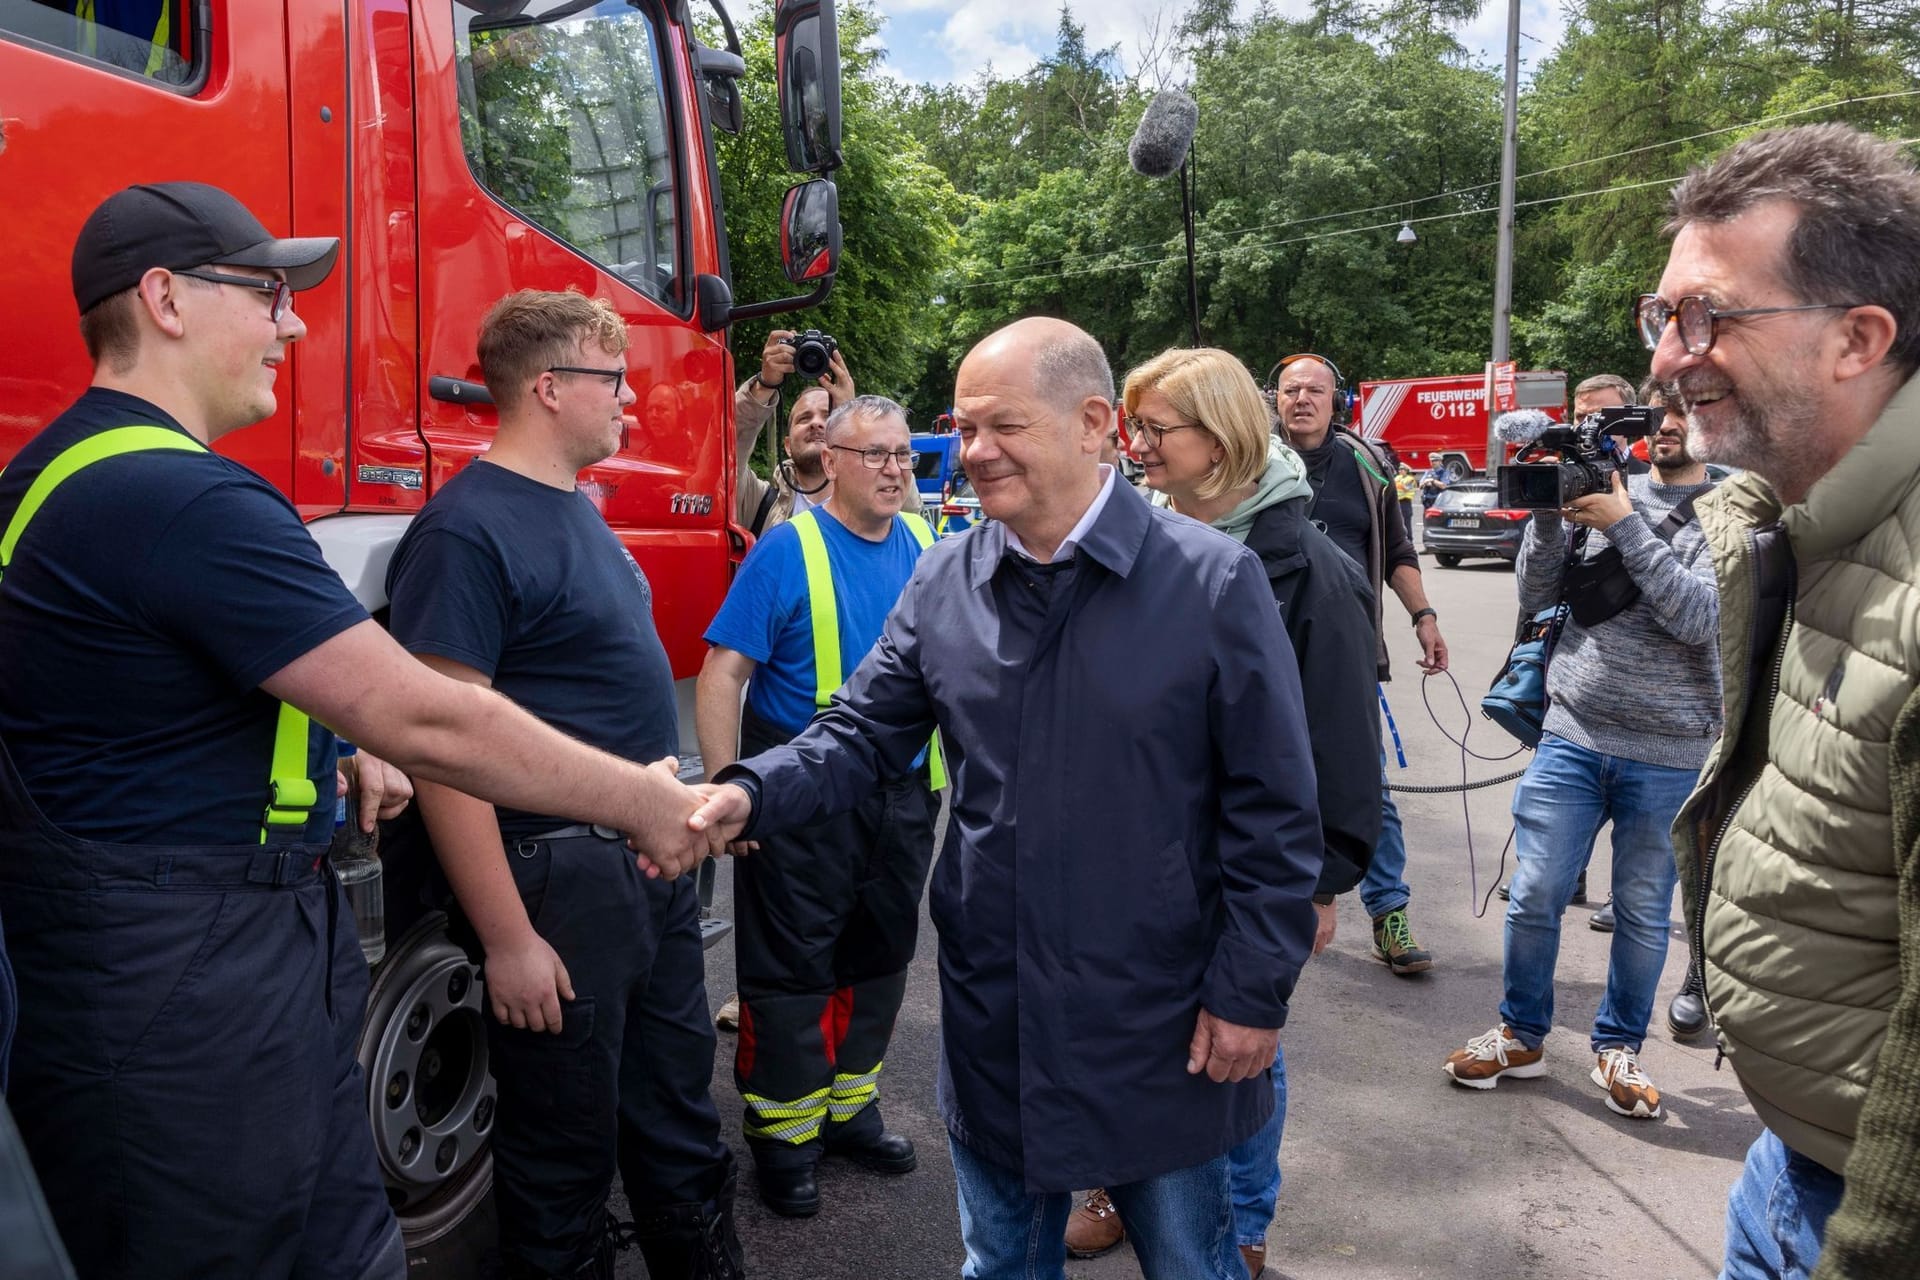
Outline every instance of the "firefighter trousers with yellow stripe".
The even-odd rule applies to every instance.
[[[760,838],[758,851],[733,861],[737,976],[741,1007],[734,1077],[743,1097],[743,1131],[757,1162],[766,1167],[810,1166],[827,1146],[877,1139],[883,1126],[877,1102],[879,1079],[916,945],[920,901],[930,866],[937,801],[922,768],[914,776],[885,783],[851,812],[783,835]],[[743,755],[781,745],[788,737],[747,711],[742,726]]]

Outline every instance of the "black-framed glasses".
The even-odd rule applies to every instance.
[[[174,274],[193,278],[207,282],[251,289],[271,294],[269,312],[271,320],[278,323],[290,308],[293,297],[293,289],[283,280],[236,275],[201,269],[176,270]]]
[[[560,374],[572,374],[605,378],[609,380],[610,390],[617,394],[619,387],[629,374],[625,366],[609,369],[593,367],[569,366],[549,366],[545,372]]]
[[[1181,430],[1200,430],[1200,424],[1194,423],[1160,424],[1147,419],[1126,415],[1125,422],[1129,439],[1143,440],[1152,447],[1158,448],[1166,434]]]
[[[1676,324],[1681,345],[1690,355],[1705,355],[1715,345],[1718,324],[1722,321],[1762,315],[1851,308],[1867,304],[1855,303],[1829,303],[1731,309],[1716,309],[1703,295],[1688,295],[1671,304],[1656,294],[1642,294],[1634,302],[1634,319],[1640,337],[1648,351],[1656,350],[1670,321]]]
[[[858,449],[848,446],[829,446],[830,449],[857,454],[866,470],[882,471],[889,460],[898,464],[902,471],[911,471],[919,455],[912,449],[889,450],[878,446]]]

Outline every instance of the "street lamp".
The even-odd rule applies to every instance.
[[[1396,236],[1397,243],[1405,245],[1415,243],[1419,237],[1411,226],[1410,220],[1403,220],[1402,226]]]

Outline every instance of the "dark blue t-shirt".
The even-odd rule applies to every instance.
[[[0,586],[0,732],[31,795],[52,822],[75,835],[106,842],[176,845],[257,843],[266,799],[279,702],[257,688],[259,682],[366,617],[283,496],[256,473],[215,453],[164,450],[119,456],[82,469],[59,486],[29,524]],[[65,448],[105,429],[153,424],[186,434],[170,416],[135,396],[95,388],[29,442],[0,479],[0,528],[9,521],[31,482]],[[316,724],[310,734],[309,767],[324,802],[307,829],[308,838],[324,842],[331,832],[335,740]]]
[[[757,663],[747,697],[749,709],[786,733],[799,734],[815,713],[816,676],[809,595],[798,533],[788,522],[768,531],[750,552],[704,639],[738,652]],[[823,507],[814,509],[832,568],[844,676],[852,672],[880,636],[887,618],[913,572],[922,549],[903,519],[896,517],[887,539],[874,543],[851,533]]]
[[[631,760],[649,762],[674,753],[679,743],[672,670],[653,623],[653,594],[644,575],[585,494],[554,488],[483,460],[468,465],[434,495],[400,541],[388,573],[392,633],[411,652],[445,657],[488,675],[494,688],[547,723],[581,741]],[[541,815],[501,808],[501,830],[507,838],[535,834],[577,821],[577,815]]]

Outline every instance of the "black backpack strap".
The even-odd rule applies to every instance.
[[[1668,515],[1654,531],[1663,541],[1671,543],[1684,526],[1695,518],[1694,504],[1696,499],[1700,495],[1696,493],[1689,496],[1673,508]]]
[[[1331,430],[1349,449],[1364,472],[1378,484],[1388,488],[1392,487],[1391,477],[1393,470],[1382,449],[1378,444],[1365,438],[1349,428],[1335,427]]]
[[[778,494],[778,479],[768,482],[768,486],[757,508],[749,530],[756,538],[760,536]]]

